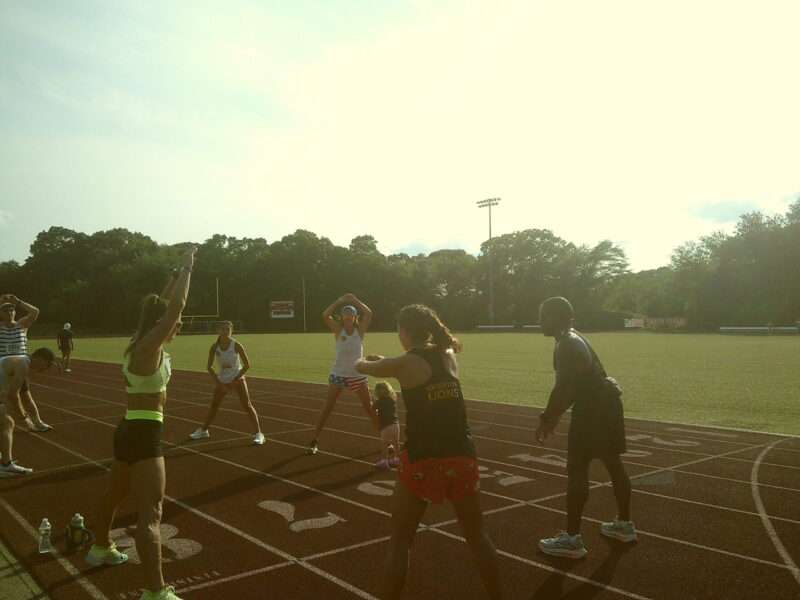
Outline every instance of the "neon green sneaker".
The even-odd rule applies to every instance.
[[[85,558],[86,562],[93,566],[109,565],[113,566],[123,564],[128,561],[128,556],[117,550],[116,545],[112,543],[109,547],[104,547],[93,544]]]
[[[175,588],[171,586],[167,586],[157,592],[153,592],[145,590],[139,600],[181,600],[175,593]]]

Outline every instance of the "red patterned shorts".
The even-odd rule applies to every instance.
[[[399,469],[399,481],[416,496],[421,499],[436,504],[442,503],[446,500],[457,502],[474,495],[478,493],[480,486],[477,458],[469,456],[424,459],[411,463],[406,450],[401,453],[401,463]]]

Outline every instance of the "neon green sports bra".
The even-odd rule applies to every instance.
[[[122,370],[126,383],[126,390],[128,394],[152,394],[165,392],[171,376],[171,356],[167,353],[162,351],[162,357],[158,369],[150,375],[144,376],[130,373],[127,362],[123,364]]]

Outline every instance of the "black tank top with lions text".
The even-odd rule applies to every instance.
[[[429,365],[432,371],[432,377],[425,384],[409,389],[402,389],[402,395],[406,410],[406,448],[411,462],[429,458],[439,458],[459,456],[476,456],[475,449],[467,420],[465,404],[459,380],[446,369],[444,354],[435,347],[422,349],[414,349],[409,352],[423,358]]]

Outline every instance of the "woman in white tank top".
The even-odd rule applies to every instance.
[[[317,438],[322,430],[338,398],[346,387],[358,396],[367,415],[371,420],[375,429],[379,430],[379,423],[375,411],[373,410],[367,377],[355,371],[355,363],[364,356],[364,339],[373,315],[371,309],[352,294],[348,292],[326,308],[323,314],[324,321],[335,337],[336,349],[336,358],[329,377],[326,403],[316,425],[314,437],[308,449],[308,454],[316,454],[318,450]],[[333,316],[336,309],[341,306],[338,320]]]
[[[241,406],[248,415],[253,423],[256,431],[253,438],[253,443],[259,445],[264,444],[265,438],[261,431],[257,413],[251,401],[246,380],[244,376],[250,365],[249,359],[243,346],[232,337],[233,325],[230,321],[223,321],[218,327],[218,338],[209,350],[207,369],[214,380],[215,387],[212,401],[208,415],[203,425],[191,434],[190,438],[195,440],[206,439],[210,437],[209,428],[217,413],[222,401],[229,391],[235,391],[240,399]],[[217,371],[212,367],[216,361]]]

